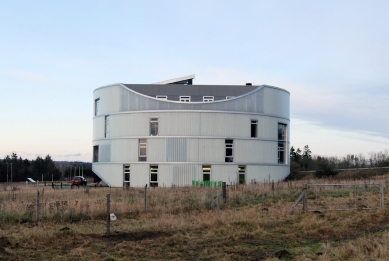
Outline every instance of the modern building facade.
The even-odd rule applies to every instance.
[[[167,186],[189,186],[203,182],[227,182],[227,184],[246,183],[281,180],[289,175],[290,95],[286,90],[266,85],[193,85],[193,75],[153,84],[114,84],[97,88],[94,93],[93,144],[93,156],[92,171],[111,187]]]

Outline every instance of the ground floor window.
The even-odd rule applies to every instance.
[[[203,181],[210,181],[211,179],[210,180],[211,170],[211,166],[203,166],[202,170],[203,174]]]
[[[278,142],[278,163],[286,163],[285,158],[285,149],[286,143],[284,142]]]
[[[150,187],[158,187],[158,165],[150,165]]]
[[[245,183],[246,170],[246,166],[239,166],[238,169],[239,180],[239,184],[245,184],[246,182]]]
[[[97,162],[99,161],[98,157],[99,153],[99,146],[94,146],[93,149],[93,162]]]
[[[130,165],[124,165],[123,168],[123,187],[125,188],[129,188],[130,186]]]

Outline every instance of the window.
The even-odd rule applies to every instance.
[[[203,169],[203,181],[208,181],[212,180],[210,178],[211,170],[211,166],[203,166],[202,171]]]
[[[233,162],[233,140],[225,140],[225,162]]]
[[[105,116],[105,132],[104,137],[106,138],[108,136],[109,132],[109,116]]]
[[[167,96],[165,95],[157,95],[156,98],[159,99],[163,100],[167,100]]]
[[[146,151],[147,140],[145,139],[139,139],[139,161],[145,161],[147,160]]]
[[[157,136],[158,134],[158,118],[150,118],[150,136]]]
[[[158,187],[158,165],[150,165],[150,187]]]
[[[226,99],[231,99],[235,97],[236,96],[226,96]]]
[[[251,120],[251,137],[257,137],[257,122],[258,124],[257,120]]]
[[[203,96],[203,102],[213,102],[214,100],[214,96]]]
[[[238,169],[239,180],[239,184],[244,184],[247,182],[245,182],[246,166],[239,166]]]
[[[130,186],[130,165],[123,165],[123,188],[129,188]]]
[[[287,138],[287,126],[286,124],[278,123],[278,163],[286,163],[286,159],[285,155],[286,155],[285,151]]]
[[[100,98],[99,98],[95,100],[95,112],[94,114],[95,116],[99,115],[99,110],[100,102]]]
[[[190,102],[191,101],[191,97],[189,96],[180,96],[180,102]]]
[[[93,162],[98,162],[99,147],[100,146],[94,146],[93,149]]]

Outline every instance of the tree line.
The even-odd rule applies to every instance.
[[[370,152],[367,157],[361,153],[357,154],[349,154],[342,157],[332,156],[328,157],[316,155],[313,155],[308,145],[304,145],[303,151],[299,148],[295,149],[292,145],[290,149],[290,170],[291,176],[296,176],[301,171],[315,171],[315,176],[320,177],[333,176],[337,174],[340,169],[366,168],[381,167],[389,167],[389,151],[387,150],[380,152]]]
[[[80,172],[85,176],[92,176],[93,174],[90,163],[72,162],[57,162],[53,161],[50,155],[44,157],[37,156],[34,160],[23,159],[13,152],[11,155],[7,155],[2,159],[0,159],[0,182],[4,182],[11,181],[15,182],[26,181],[28,177],[36,180],[40,180],[49,181],[53,180],[55,181],[62,180],[66,177],[67,178],[79,175]],[[78,170],[82,167],[83,172]]]

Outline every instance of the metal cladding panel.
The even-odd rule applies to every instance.
[[[100,139],[104,138],[104,133],[105,121],[104,117],[95,117],[93,120],[93,140]]]
[[[148,164],[139,164],[133,163],[135,164],[130,164],[131,171],[130,178],[130,183],[131,187],[143,187],[147,184],[149,187],[150,179],[150,165]]]
[[[151,139],[147,139],[147,150],[146,148],[147,160],[149,162],[161,162],[165,161],[166,150],[165,139],[166,138],[149,138]]]
[[[199,162],[199,139],[191,138],[190,137],[189,142],[188,161],[191,162]]]
[[[176,186],[191,186],[192,184],[192,180],[198,180],[198,175],[197,175],[199,167],[201,167],[201,166],[194,164],[176,164],[172,166],[172,183]]]
[[[263,89],[264,93],[264,97],[266,97],[264,100],[264,113],[269,114],[277,115],[288,119],[290,118],[290,94],[273,88],[266,87],[264,88]]]
[[[219,113],[215,112],[215,113],[209,112],[211,113],[201,113],[201,136],[223,136],[228,137],[237,136],[241,136],[250,137],[250,119],[251,119],[250,115],[239,114]]]
[[[121,93],[121,98],[120,111],[131,111],[154,110],[207,110],[232,111],[262,113],[263,109],[263,87],[258,87],[257,89],[246,95],[223,101],[200,103],[187,103],[175,102],[159,100],[140,94],[129,89],[123,85]]]
[[[158,112],[159,120],[159,135],[176,136],[200,136],[200,125],[201,127],[200,118],[201,114],[198,112],[189,112]]]
[[[198,162],[224,162],[225,154],[225,140],[223,139],[197,139],[198,145]],[[192,156],[192,150],[189,155]]]
[[[188,160],[188,147],[189,141],[188,143],[188,138],[166,138],[166,157],[165,161],[168,162],[187,162]]]
[[[120,111],[121,97],[121,92],[123,87],[120,85],[113,85],[108,88],[103,88],[99,89],[94,92],[94,101],[95,99],[100,98],[99,116],[100,115],[106,115],[111,114],[111,113]]]
[[[150,133],[150,119],[149,115],[155,115],[148,113],[140,113],[138,114],[118,114],[110,116],[110,137],[138,136],[148,136]]]
[[[284,179],[289,175],[290,171],[289,165],[270,166],[248,165],[246,167],[246,182],[248,183],[259,182],[267,182],[283,180]]]
[[[218,181],[222,181],[228,183],[226,184],[231,184],[236,183],[237,177],[238,165],[233,164],[229,165],[212,165],[211,172],[211,180]]]
[[[123,185],[123,165],[119,164],[104,164],[98,163],[100,164],[92,164],[92,171],[111,187],[122,187]]]
[[[235,139],[234,142],[233,154],[234,156],[234,162],[251,163],[256,162],[254,163],[277,164],[278,162],[278,145],[277,141],[248,140],[241,140]]]
[[[138,161],[138,149],[139,143],[138,139],[119,139],[115,140],[111,140],[111,162],[134,162]]]
[[[100,144],[99,147],[99,162],[110,162],[111,160],[111,146],[108,142],[108,144]]]
[[[172,175],[173,171],[173,165],[169,164],[159,164],[158,167],[158,186],[161,187],[171,187],[173,184],[173,179]]]

